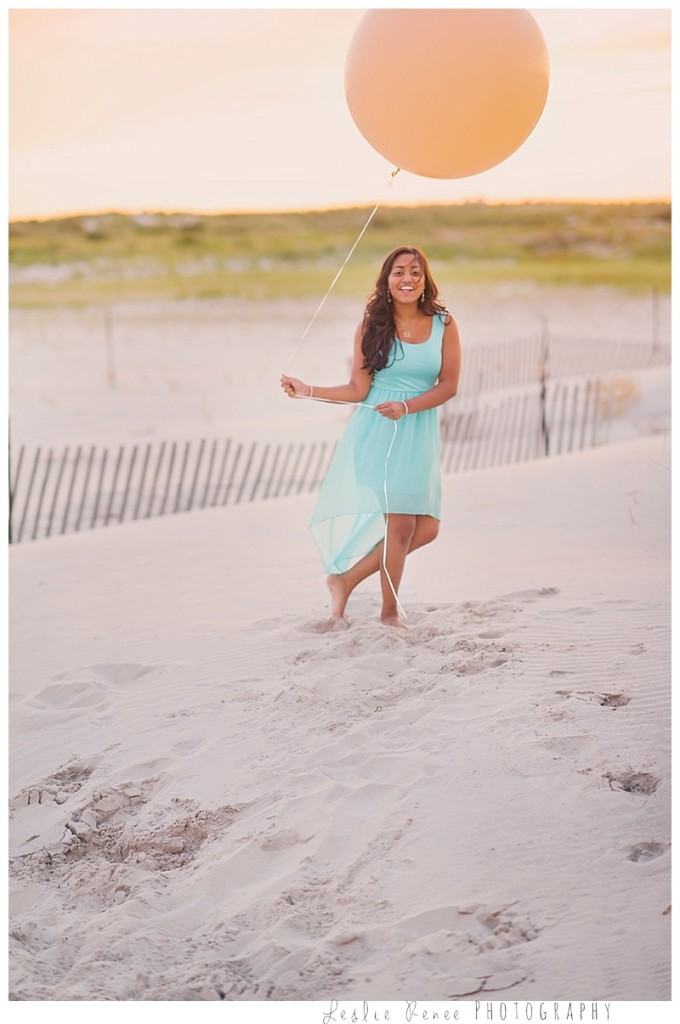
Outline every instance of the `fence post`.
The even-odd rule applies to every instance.
[[[299,466],[301,462],[305,448],[305,443],[304,441],[299,444],[295,460],[285,493],[289,495],[294,485]]]
[[[177,442],[172,442],[169,460],[165,491],[163,495],[160,511],[160,515],[165,514],[166,505],[170,490],[172,476],[175,460],[177,448]]]
[[[116,489],[119,473],[121,467],[124,454],[124,447],[120,445],[111,485],[111,490],[107,510],[105,516],[104,525],[108,526],[108,524],[112,516],[114,503],[116,495]]]
[[[95,456],[96,446],[91,447],[82,490],[80,507],[74,529],[76,533],[79,532],[84,511],[91,472]]]
[[[546,407],[547,394],[546,391],[546,383],[548,374],[549,340],[547,319],[544,315],[542,319],[541,350],[541,357],[539,363],[539,370],[541,413],[541,429],[544,445],[544,452],[545,456],[549,456],[550,446],[549,432],[547,420]]]
[[[312,442],[308,457],[299,484],[297,493],[301,493],[303,489],[306,478],[317,444],[317,442]]]
[[[236,503],[240,503],[248,478],[255,454],[257,442],[253,440],[250,450],[239,490],[236,497]]]
[[[285,475],[292,452],[294,448],[294,443],[290,442],[288,445],[276,487],[273,496],[278,497],[285,478]]]
[[[22,538],[30,501],[37,472],[42,449],[38,447],[35,454],[33,465],[29,481],[22,514],[19,526],[17,541],[20,541]]]
[[[191,444],[191,442],[186,442],[185,446],[183,459],[180,472],[179,480],[177,485],[175,505],[173,510],[175,514],[180,510],[181,499],[185,473],[187,467]],[[201,442],[201,455],[203,448],[203,442]],[[199,457],[199,464],[200,462],[200,455]]]
[[[80,445],[78,446],[76,454],[67,497],[66,501],[66,505],[62,521],[61,534],[65,534],[67,522],[74,490],[76,477],[82,450]]]
[[[321,445],[317,462],[310,484],[309,490],[312,491],[319,484],[321,467],[323,463],[323,457],[327,447],[327,443],[325,440]]]
[[[12,465],[11,430],[11,420],[8,420],[8,543],[11,545],[13,541],[12,515],[13,503]]]
[[[95,502],[91,522],[91,528],[95,528],[103,486],[108,455],[108,448],[103,448],[102,462],[100,468],[99,478],[95,498]]]
[[[271,465],[270,475],[263,493],[263,499],[268,497],[274,481],[276,471],[282,448],[281,444],[278,444],[276,448],[272,466]]]
[[[156,488],[160,477],[160,473],[166,447],[166,440],[162,441],[159,449],[152,481],[151,491],[150,494],[145,517],[148,518],[150,517],[156,493]]]
[[[125,489],[118,519],[119,524],[123,522],[128,500],[132,479],[133,472],[136,461],[137,453],[138,450],[136,444],[132,450],[126,481]]]
[[[190,510],[192,507],[198,479],[201,464],[206,443],[205,439],[201,439],[199,449],[195,466],[193,478],[186,508],[186,510]]]
[[[10,466],[10,510],[9,523],[11,539],[10,543],[14,543],[14,509],[17,499],[18,492],[25,452],[25,446],[21,445],[15,473],[12,481],[11,468]],[[19,540],[20,536],[15,539]]]
[[[111,312],[107,305],[104,309],[104,325],[107,374],[107,381],[108,385],[111,390],[116,390],[117,382],[113,336]]]
[[[211,504],[212,507],[216,506],[221,489],[224,474],[231,445],[231,439],[227,439],[224,448],[217,483],[216,482],[213,498]]]
[[[49,449],[45,471],[38,499],[38,503],[35,515],[34,527],[32,535],[32,539],[36,539],[38,533],[42,508],[52,465],[53,453],[53,449]]]
[[[65,468],[67,463],[70,448],[66,445],[62,458],[54,491],[53,498],[49,514],[45,537],[51,536],[52,523],[57,507],[58,497]]]
[[[224,492],[224,496],[221,504],[226,506],[232,493],[232,486],[236,487],[236,473],[243,448],[242,442],[238,442],[235,454],[232,463],[230,475]],[[231,445],[231,439],[226,444]]]
[[[270,444],[265,444],[261,461],[255,477],[255,480],[251,491],[249,500],[253,501],[261,480],[269,451],[270,447]]]
[[[139,488],[133,516],[134,520],[137,520],[143,495],[147,469],[152,447],[151,442],[148,442],[146,447],[139,485]]]

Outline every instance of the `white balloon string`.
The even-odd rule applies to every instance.
[[[314,324],[334,287],[382,203],[387,192],[392,186],[401,168],[396,168],[391,174],[385,191],[374,207],[361,231],[314,313],[311,319],[289,357],[284,367],[284,371],[288,368]]]
[[[295,395],[295,400],[306,400],[331,404],[336,404],[358,406],[371,409],[375,409],[375,407],[367,403],[346,401],[342,400],[329,399],[313,396]]]
[[[383,569],[396,603],[398,609],[401,613],[404,619],[408,618],[398,599],[397,593],[387,568],[387,552],[388,540],[389,514],[387,480],[387,474],[388,462],[397,434],[397,420],[392,423],[394,428],[392,439],[385,459],[384,478],[385,514],[386,518],[385,537],[383,547]]]
[[[343,263],[339,269],[299,340],[289,357],[283,370],[286,370],[299,350],[314,324],[333,289],[382,203],[387,192],[392,186],[401,168],[396,168],[391,174],[385,192],[375,205]],[[397,420],[392,422],[394,427],[392,439],[385,458],[384,475],[385,516],[386,520],[385,535],[383,546],[383,569],[398,608],[405,620],[407,615],[400,603],[386,564],[387,554],[387,538],[389,522],[389,515],[387,481],[387,471],[389,458],[396,438],[397,430]],[[323,402],[331,404],[353,405],[374,410],[374,406],[366,403],[327,399],[311,396],[295,395],[299,399]]]
[[[397,593],[387,567],[387,554],[389,514],[387,479],[388,462],[396,439],[398,424],[398,420],[393,420],[393,435],[385,458],[384,469],[384,489],[386,526],[383,547],[382,567],[398,608],[404,619],[407,619],[407,615],[399,601]],[[343,401],[311,396],[295,396],[299,399],[337,404],[358,406],[376,411],[375,407],[367,403]]]

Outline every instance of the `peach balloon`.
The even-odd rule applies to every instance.
[[[396,166],[421,176],[436,178],[458,178],[480,173],[503,161],[527,139],[540,118],[546,102],[549,83],[549,56],[539,25],[528,11],[514,9],[408,9],[374,9],[364,15],[350,42],[345,65],[345,93],[351,116],[362,135],[378,152]]]

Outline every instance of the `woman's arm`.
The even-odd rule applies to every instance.
[[[415,413],[439,406],[457,394],[461,364],[461,348],[458,327],[452,316],[445,327],[442,342],[442,365],[437,384],[427,391],[405,402],[387,402],[375,407],[378,412],[390,419],[398,419],[409,413]]]
[[[445,328],[442,341],[442,365],[437,384],[432,388],[413,399],[408,400],[409,412],[414,413],[438,406],[442,404],[457,394],[461,365],[461,348],[458,327],[452,316]]]
[[[363,323],[357,327],[355,334],[352,365],[349,382],[344,385],[325,387],[307,385],[298,379],[282,375],[281,380],[281,386],[289,397],[310,397],[319,398],[339,402],[362,402],[367,396],[371,386],[372,378],[371,372],[363,368],[364,357],[361,346]]]

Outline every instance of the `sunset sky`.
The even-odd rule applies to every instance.
[[[343,74],[347,47],[366,7],[253,8],[203,5],[197,10],[164,6],[33,8],[13,3],[9,23],[9,216],[14,219],[93,211],[284,209],[372,203],[383,193],[393,168],[361,135],[351,119],[344,95]],[[576,7],[530,8],[545,37],[551,60],[551,88],[541,121],[524,145],[502,164],[474,177],[441,181],[402,172],[389,195],[389,202],[415,203],[483,199],[489,201],[562,198],[605,200],[670,198],[670,116],[671,69],[670,8]],[[394,58],[407,75],[408,47]]]

